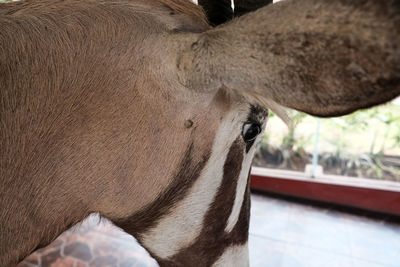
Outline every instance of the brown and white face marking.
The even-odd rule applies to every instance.
[[[230,108],[221,118],[217,118],[220,122],[215,134],[211,149],[202,162],[194,168],[196,171],[191,170],[194,166],[187,162],[190,157],[189,151],[181,164],[178,174],[184,173],[186,176],[178,175],[173,179],[172,186],[165,194],[147,207],[145,213],[152,209],[162,210],[148,227],[143,228],[143,224],[131,231],[158,261],[161,265],[174,266],[188,266],[196,262],[200,266],[209,266],[215,263],[216,266],[244,266],[248,264],[248,253],[247,242],[250,199],[249,192],[249,172],[256,144],[265,126],[268,113],[267,109],[241,101],[229,104]],[[135,220],[140,220],[136,214],[131,217],[116,221],[122,228],[126,229],[132,226]],[[170,199],[171,194],[177,194],[178,190],[182,198],[178,199]],[[184,182],[191,178],[190,187]]]

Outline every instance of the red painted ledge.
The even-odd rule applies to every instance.
[[[400,183],[385,181],[378,181],[361,178],[350,178],[346,177],[321,174],[314,178],[309,177],[305,173],[290,171],[277,170],[253,167],[251,173],[251,188],[262,191],[312,200],[336,204],[378,212],[400,216]]]

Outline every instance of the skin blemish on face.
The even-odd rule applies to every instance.
[[[193,125],[193,121],[191,120],[186,120],[184,123],[184,127],[187,128],[191,128]]]

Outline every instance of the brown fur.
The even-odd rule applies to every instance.
[[[151,41],[149,36],[166,31],[190,30],[190,24],[195,32],[208,27],[198,8],[185,2],[171,1],[52,1],[30,1],[1,4],[0,33],[0,86],[1,90],[0,117],[1,177],[0,182],[1,224],[0,266],[16,263],[37,247],[46,245],[64,230],[86,217],[90,212],[98,211],[107,216],[120,216],[133,213],[141,208],[166,188],[188,145],[191,130],[183,127],[185,119],[192,118],[195,122],[195,127],[200,129],[203,118],[197,115],[200,108],[181,97],[181,86],[171,85],[176,91],[167,91],[156,81],[158,77],[157,70],[149,69],[143,44]],[[192,156],[197,161],[207,150],[207,145],[201,145],[212,138],[212,134],[209,139],[196,141],[196,150]],[[177,117],[175,105],[181,107]],[[152,177],[143,180],[130,177]],[[179,13],[171,15],[171,9]],[[209,123],[211,133],[214,125]],[[186,5],[186,14],[181,12]]]
[[[178,75],[183,83],[194,90],[208,91],[223,85],[229,88],[256,93],[281,105],[300,110],[313,115],[326,117],[344,115],[359,109],[385,102],[400,95],[400,3],[396,0],[381,1],[365,0],[347,1],[313,0],[284,1],[265,7],[201,34],[186,37],[186,46],[179,43],[181,52],[176,58]]]
[[[145,206],[139,211],[130,216],[122,218],[112,218],[114,223],[126,231],[132,234],[141,242],[141,234],[145,231],[156,225],[158,221],[170,211],[173,206],[173,204],[178,202],[184,198],[190,188],[199,177],[201,172],[208,160],[209,156],[208,154],[204,155],[203,160],[199,162],[195,162],[193,158],[193,153],[194,147],[192,143],[184,155],[181,163],[180,164],[180,168],[175,177],[163,193],[158,196],[154,201]]]
[[[232,208],[239,174],[245,145],[239,136],[230,149],[224,168],[224,175],[221,188],[219,188],[217,195],[205,218],[204,228],[195,243],[177,254],[171,259],[167,260],[159,258],[151,252],[151,248],[148,248],[153,257],[155,257],[161,266],[186,266],[196,264],[196,266],[211,266],[223,252],[226,247],[234,243],[245,243],[247,240],[248,224],[237,229],[228,234],[224,233],[224,229]],[[136,213],[131,217],[120,220],[113,220],[116,224],[127,231],[133,234],[141,242],[141,233],[151,228],[163,216],[165,216],[172,205],[165,206],[165,203],[176,203],[183,198],[191,186],[197,179],[207,159],[194,168],[189,165],[193,164],[190,154],[193,148],[190,147],[184,158],[179,172],[167,190],[153,202],[141,212]],[[249,207],[244,203],[246,211],[249,212]],[[195,172],[187,174],[187,170]],[[237,238],[239,234],[242,238]],[[248,194],[245,198],[249,198]]]
[[[243,153],[245,145],[241,137],[238,137],[231,147],[224,166],[224,176],[220,187],[212,205],[205,216],[203,229],[195,243],[181,251],[169,261],[165,261],[158,259],[161,266],[189,266],[196,262],[196,266],[211,266],[222,254],[225,248],[233,243],[240,244],[247,242],[248,230],[248,225],[243,225],[239,229],[235,229],[230,233],[225,233],[225,227],[233,206],[239,174],[241,169],[241,165],[243,158]],[[243,212],[250,212],[245,200],[242,208],[247,210]],[[245,199],[250,198],[248,193]],[[241,238],[236,237],[240,234]]]
[[[165,195],[179,192],[184,195],[186,188],[175,190],[179,179],[186,179],[189,186],[207,160],[218,128],[224,115],[243,101],[242,94],[261,103],[277,103],[323,116],[340,114],[386,101],[399,94],[399,55],[398,2],[357,0],[354,4],[344,1],[304,0],[304,7],[291,1],[266,8],[211,30],[200,8],[184,0],[65,0],[31,0],[0,5],[0,241],[0,266],[12,266],[37,247],[47,244],[63,231],[93,212],[98,212],[135,233],[153,225],[174,203],[157,204],[155,200],[166,199],[173,202],[182,197]],[[232,233],[215,242],[242,243],[247,239],[249,195],[247,191],[239,220]],[[199,239],[195,244],[176,256],[174,262],[190,263],[189,254],[197,261],[196,252],[209,253],[214,261],[222,252],[224,246],[218,246],[213,253],[206,246],[210,239]],[[222,226],[213,219],[217,211],[225,208],[233,200],[220,192],[218,201],[209,211],[206,222],[211,225],[210,230],[204,229],[207,234]],[[226,172],[237,171],[237,143],[232,149]],[[128,225],[129,219],[138,219],[135,215],[150,216]],[[300,20],[304,24],[305,33],[295,27]],[[225,181],[223,187],[230,192],[233,186]],[[194,122],[191,128],[183,126],[188,119]],[[330,10],[337,8],[341,15],[332,15]],[[337,35],[321,34],[330,29]],[[373,37],[376,30],[382,31],[378,38]],[[297,12],[305,7],[310,8],[309,12]],[[184,176],[182,165],[190,169]],[[350,17],[347,7],[356,15]],[[155,211],[145,213],[146,207]]]

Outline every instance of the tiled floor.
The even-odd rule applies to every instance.
[[[258,195],[252,195],[252,213],[250,229],[250,256],[251,266],[258,267],[346,267],[374,267],[383,266],[400,267],[400,226],[344,213],[312,207]],[[49,246],[28,257],[19,267],[52,266],[78,267],[83,266],[114,266],[118,267],[139,266],[158,266],[156,262],[139,246],[131,236],[125,234],[105,221],[99,222],[98,218],[90,218],[80,226],[63,234]]]
[[[251,266],[292,267],[373,267],[383,266],[400,267],[400,225],[393,224],[348,214],[294,203],[265,197],[258,195],[252,195],[252,209],[250,231],[250,254]]]

